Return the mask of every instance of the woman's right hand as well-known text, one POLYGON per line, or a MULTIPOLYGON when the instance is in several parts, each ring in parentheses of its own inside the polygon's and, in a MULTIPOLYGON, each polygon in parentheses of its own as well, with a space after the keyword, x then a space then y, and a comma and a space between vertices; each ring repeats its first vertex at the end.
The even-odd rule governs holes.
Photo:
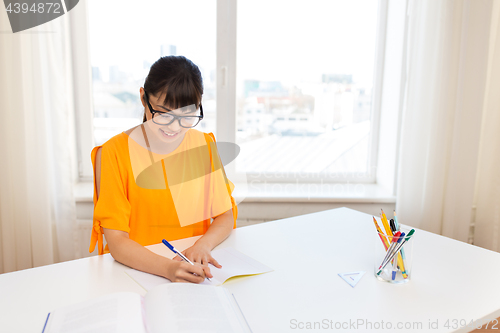
POLYGON ((213 277, 208 266, 203 266, 198 264, 192 265, 186 262, 182 262, 172 260, 171 259, 166 271, 166 278, 173 282, 184 282, 199 283, 203 282, 206 277, 211 278, 213 277))

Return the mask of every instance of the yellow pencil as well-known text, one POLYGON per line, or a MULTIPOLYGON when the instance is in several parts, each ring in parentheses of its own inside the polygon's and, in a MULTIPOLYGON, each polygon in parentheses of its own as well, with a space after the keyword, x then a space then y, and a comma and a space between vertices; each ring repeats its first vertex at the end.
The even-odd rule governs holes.
POLYGON ((380 238, 381 238, 382 241, 386 251, 389 247, 390 245, 387 240, 385 235, 380 228, 374 216, 373 219, 373 220, 380 238))
POLYGON ((393 236, 393 234, 388 221, 385 214, 384 213, 382 209, 381 210, 381 215, 380 215, 384 228, 385 229, 388 236, 393 236))

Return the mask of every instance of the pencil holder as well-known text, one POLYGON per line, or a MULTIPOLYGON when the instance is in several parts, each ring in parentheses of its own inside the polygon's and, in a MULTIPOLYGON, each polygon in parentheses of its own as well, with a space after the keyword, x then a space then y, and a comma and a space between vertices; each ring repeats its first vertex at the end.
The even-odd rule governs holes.
POLYGON ((405 239, 412 229, 401 227, 400 230, 400 234, 388 235, 380 231, 376 231, 374 239, 374 273, 377 279, 388 283, 399 284, 406 283, 410 281, 412 269, 412 260, 414 236, 413 235, 406 242, 405 239))

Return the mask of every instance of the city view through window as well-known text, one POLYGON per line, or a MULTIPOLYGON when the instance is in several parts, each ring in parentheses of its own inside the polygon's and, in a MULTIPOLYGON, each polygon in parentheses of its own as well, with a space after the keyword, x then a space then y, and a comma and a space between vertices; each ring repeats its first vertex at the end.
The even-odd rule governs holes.
POLYGON ((96 145, 100 145, 113 136, 141 123, 144 109, 140 100, 139 90, 143 85, 151 65, 162 56, 175 55, 182 55, 193 61, 199 67, 203 78, 204 92, 202 101, 205 119, 195 128, 202 131, 215 133, 216 106, 215 101, 216 30, 216 0, 162 1, 143 0, 140 5, 135 1, 112 0, 100 1, 93 0, 88 2, 94 114, 94 137, 96 145), (115 13, 118 7, 120 14, 110 17, 109 13, 115 13))
POLYGON ((378 2, 369 0, 343 1, 287 1, 239 0, 238 4, 237 31, 237 142, 241 147, 241 155, 237 162, 237 170, 277 178, 296 179, 298 175, 311 175, 315 176, 354 173, 365 176, 369 170, 371 131, 371 114, 378 2))
MULTIPOLYGON (((236 162, 236 171, 291 179, 299 175, 316 175, 351 173, 366 175, 370 168, 371 127, 377 10, 378 2, 370 0, 342 1, 284 1, 240 0, 237 4, 237 70, 236 137, 242 151, 236 162)), ((139 91, 152 63, 163 55, 184 55, 200 67, 204 82, 203 106, 205 117, 196 129, 206 132, 215 132, 216 108, 215 74, 216 54, 216 1, 194 0, 180 2, 170 1, 159 2, 144 1, 142 6, 124 6, 121 1, 89 2, 90 32, 94 111, 94 136, 96 144, 102 144, 112 136, 139 124, 144 110, 139 98, 139 91), (114 4, 129 12, 112 19, 117 31, 102 35, 102 27, 110 23, 104 6, 110 6, 110 12, 114 4), (167 24, 160 30, 157 22, 165 21, 165 12, 189 14, 191 24, 185 24, 185 15, 169 15, 167 24), (131 21, 126 17, 136 17, 131 21)))

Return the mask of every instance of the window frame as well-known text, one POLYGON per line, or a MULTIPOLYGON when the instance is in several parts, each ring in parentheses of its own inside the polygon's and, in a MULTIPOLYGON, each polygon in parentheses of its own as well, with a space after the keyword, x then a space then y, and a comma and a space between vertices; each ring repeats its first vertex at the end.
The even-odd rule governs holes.
POLYGON ((76 143, 77 160, 78 170, 78 181, 81 183, 93 181, 93 169, 90 156, 91 151, 95 145, 93 131, 93 118, 94 114, 93 103, 89 37, 89 32, 88 27, 89 23, 87 2, 84 1, 79 4, 79 11, 72 10, 69 14, 73 18, 69 20, 72 27, 71 32, 71 36, 74 80, 75 120, 75 125, 77 138, 76 143))
MULTIPOLYGON (((237 54, 236 50, 237 40, 237 0, 217 0, 217 114, 217 126, 218 140, 236 143, 236 112, 230 112, 236 109, 236 68, 237 54), (229 86, 224 85, 227 81, 229 86)), ((368 161, 368 175, 361 176, 357 173, 341 173, 341 183, 358 183, 373 184, 377 183, 377 177, 380 128, 382 90, 383 82, 386 35, 388 4, 388 0, 378 0, 376 47, 374 63, 373 94, 371 128, 370 132, 371 136, 368 161)), ((305 177, 270 177, 266 174, 248 172, 245 177, 256 182, 289 183, 293 182, 304 183, 339 183, 338 177, 333 178, 327 173, 314 175, 310 174, 305 177)), ((236 172, 234 162, 226 167, 230 169, 230 173, 241 179, 245 178, 241 173, 236 172)))
MULTIPOLYGON (((216 0, 216 54, 216 103, 217 107, 216 124, 217 140, 224 142, 236 142, 236 98, 237 30, 237 0, 216 0)), ((93 102, 88 27, 89 22, 87 6, 85 2, 80 5, 85 6, 84 15, 71 23, 78 24, 78 29, 73 29, 72 37, 75 63, 75 99, 77 142, 78 178, 80 182, 91 182, 93 178, 93 169, 91 164, 90 153, 95 144, 93 134, 93 102)), ((342 173, 341 183, 357 183, 376 184, 380 168, 379 153, 379 146, 382 92, 383 88, 384 62, 385 54, 388 0, 379 0, 377 26, 373 98, 372 103, 371 138, 369 152, 369 174, 363 177, 355 173, 342 173)), ((226 168, 227 173, 234 175, 241 179, 245 178, 263 182, 284 183, 296 182, 303 183, 339 183, 339 179, 330 177, 326 174, 311 175, 302 179, 294 178, 270 178, 265 174, 247 173, 246 176, 236 174, 235 163, 230 163, 226 168)))

